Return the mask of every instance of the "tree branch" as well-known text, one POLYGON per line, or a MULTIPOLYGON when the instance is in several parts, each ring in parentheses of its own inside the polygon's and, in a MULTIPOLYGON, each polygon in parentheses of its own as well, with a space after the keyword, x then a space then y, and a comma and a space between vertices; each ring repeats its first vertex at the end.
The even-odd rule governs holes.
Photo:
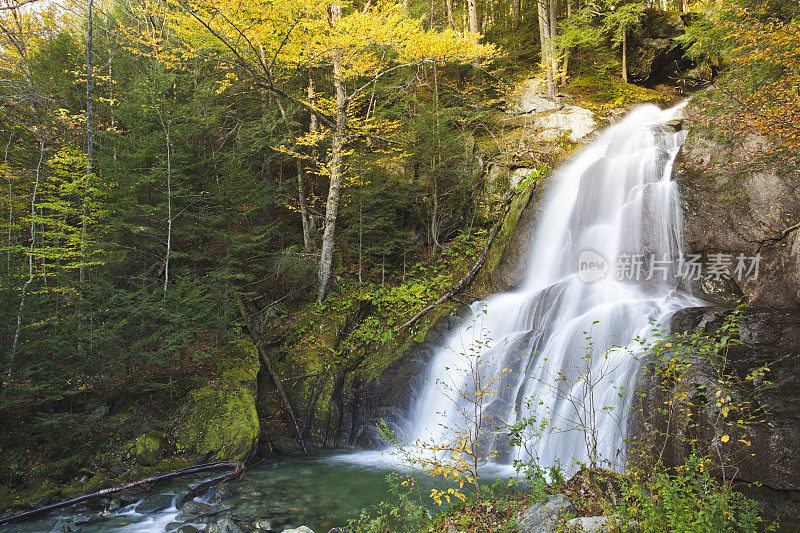
POLYGON ((512 188, 504 199, 502 214, 492 229, 488 240, 483 250, 478 258, 470 269, 450 290, 437 300, 426 307, 402 325, 393 329, 391 333, 396 333, 405 329, 411 326, 423 316, 449 299, 452 299, 460 291, 468 286, 487 259, 489 250, 492 244, 499 232, 510 209, 511 203, 518 189, 512 188))

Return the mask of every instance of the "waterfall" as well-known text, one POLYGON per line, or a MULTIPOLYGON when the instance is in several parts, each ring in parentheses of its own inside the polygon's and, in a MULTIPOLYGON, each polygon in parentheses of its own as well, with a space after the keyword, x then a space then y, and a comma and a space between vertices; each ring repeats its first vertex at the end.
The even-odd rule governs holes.
POLYGON ((672 164, 686 134, 666 125, 680 116, 680 106, 667 110, 644 104, 610 127, 550 177, 535 230, 525 278, 517 289, 472 304, 470 313, 427 365, 424 383, 408 414, 403 437, 407 443, 448 443, 480 416, 484 425, 479 443, 482 456, 492 451, 492 461, 503 466, 533 458, 544 467, 558 463, 569 469, 575 460, 587 463, 593 458, 605 467, 620 468, 624 460, 627 414, 632 404, 642 348, 635 339, 649 337, 654 324, 661 324, 676 310, 699 303, 678 288, 682 225, 679 192, 671 177, 672 164), (527 419, 534 421, 526 431, 525 446, 509 446, 508 426, 527 419), (489 393, 475 406, 476 379, 489 393))

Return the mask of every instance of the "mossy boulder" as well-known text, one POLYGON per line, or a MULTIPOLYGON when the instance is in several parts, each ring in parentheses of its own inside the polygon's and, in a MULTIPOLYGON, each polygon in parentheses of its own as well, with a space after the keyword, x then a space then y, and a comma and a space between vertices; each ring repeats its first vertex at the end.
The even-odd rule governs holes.
POLYGON ((132 451, 137 461, 141 464, 147 466, 153 466, 159 462, 163 455, 162 447, 162 443, 160 439, 152 435, 144 434, 136 438, 132 444, 132 451))
POLYGON ((238 340, 226 349, 230 351, 224 359, 229 367, 223 370, 220 377, 206 386, 192 392, 189 402, 182 410, 177 421, 178 427, 176 434, 178 451, 195 454, 201 461, 220 461, 245 460, 252 455, 257 445, 260 432, 260 424, 256 408, 257 385, 256 381, 259 368, 259 360, 257 350, 253 344, 244 340, 238 340))

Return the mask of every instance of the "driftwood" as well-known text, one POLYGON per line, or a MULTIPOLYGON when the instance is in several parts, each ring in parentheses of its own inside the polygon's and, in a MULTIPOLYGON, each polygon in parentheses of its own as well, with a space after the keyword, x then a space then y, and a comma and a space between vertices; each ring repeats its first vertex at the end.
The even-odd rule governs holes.
POLYGON ((304 453, 308 453, 296 418, 289 399, 282 385, 282 381, 277 374, 262 343, 258 340, 256 331, 246 307, 241 297, 238 293, 234 293, 237 306, 248 330, 257 348, 261 363, 266 367, 282 398, 294 426, 304 453))
POLYGON ((245 469, 244 463, 236 461, 229 461, 203 464, 185 468, 171 472, 157 475, 119 486, 105 489, 99 491, 56 503, 43 506, 32 510, 2 518, 0 518, 0 525, 23 519, 27 519, 39 514, 79 503, 118 492, 140 486, 163 481, 190 474, 225 468, 233 469, 232 473, 202 484, 194 489, 189 490, 190 495, 201 486, 203 491, 217 483, 238 478, 245 469))
POLYGON ((467 273, 446 293, 437 300, 426 307, 402 325, 393 329, 391 333, 396 333, 405 329, 411 326, 423 316, 449 299, 454 299, 457 293, 468 286, 485 262, 487 258, 491 245, 497 236, 510 209, 513 198, 517 192, 516 188, 512 188, 508 193, 504 199, 502 212, 498 220, 490 232, 489 238, 484 248, 478 258, 467 273))

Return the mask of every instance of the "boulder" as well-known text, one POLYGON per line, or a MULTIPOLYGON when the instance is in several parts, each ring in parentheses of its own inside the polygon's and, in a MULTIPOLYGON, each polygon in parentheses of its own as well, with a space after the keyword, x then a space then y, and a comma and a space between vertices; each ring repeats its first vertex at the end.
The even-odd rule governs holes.
POLYGON ((159 512, 172 507, 174 498, 174 495, 158 494, 153 494, 140 501, 135 507, 135 512, 142 514, 147 514, 159 512))
POLYGON ((555 98, 546 97, 546 87, 540 79, 532 78, 521 83, 512 93, 509 100, 508 114, 519 114, 538 113, 563 109, 564 105, 555 98))
POLYGON ((226 517, 219 521, 208 525, 206 528, 206 533, 246 533, 246 532, 232 517, 226 517))
POLYGON ((577 533, 610 533, 615 530, 612 518, 612 516, 591 516, 589 517, 580 517, 569 520, 567 523, 566 531, 569 531, 577 533))
POLYGON ((209 500, 209 503, 218 503, 225 500, 238 494, 238 489, 228 483, 223 482, 218 484, 209 500))
POLYGON ((179 415, 177 437, 179 451, 194 453, 202 462, 215 461, 245 461, 255 452, 260 433, 260 423, 256 409, 257 385, 256 381, 260 365, 256 348, 251 342, 240 339, 227 348, 232 352, 226 360, 236 361, 238 365, 223 372, 219 380, 191 393, 191 398, 179 415))
POLYGON ((556 531, 563 516, 567 513, 575 513, 576 511, 574 507, 571 503, 563 494, 549 496, 546 501, 533 504, 517 517, 517 524, 516 533, 552 533, 556 531))
POLYGON ((148 466, 154 466, 160 461, 163 455, 162 450, 162 444, 160 439, 151 435, 144 434, 136 438, 132 444, 133 452, 136 459, 141 465, 148 466))
POLYGON ((280 520, 274 519, 257 519, 253 524, 256 529, 262 531, 269 533, 279 533, 283 531, 284 527, 284 522, 280 520))
POLYGON ((219 511, 220 507, 215 506, 191 500, 183 504, 181 508, 181 512, 178 516, 178 520, 189 521, 193 521, 200 517, 215 513, 219 511))
POLYGON ((284 533, 315 533, 311 529, 306 526, 300 526, 300 527, 292 529, 287 529, 282 532, 284 533))
POLYGON ((175 530, 175 533, 200 533, 200 530, 194 526, 189 524, 184 524, 186 525, 182 525, 175 530))
POLYGON ((539 136, 546 140, 554 140, 566 135, 572 142, 587 141, 589 136, 597 130, 597 124, 593 112, 587 109, 578 106, 568 105, 559 110, 537 116, 535 120, 535 126, 541 129, 539 136))

